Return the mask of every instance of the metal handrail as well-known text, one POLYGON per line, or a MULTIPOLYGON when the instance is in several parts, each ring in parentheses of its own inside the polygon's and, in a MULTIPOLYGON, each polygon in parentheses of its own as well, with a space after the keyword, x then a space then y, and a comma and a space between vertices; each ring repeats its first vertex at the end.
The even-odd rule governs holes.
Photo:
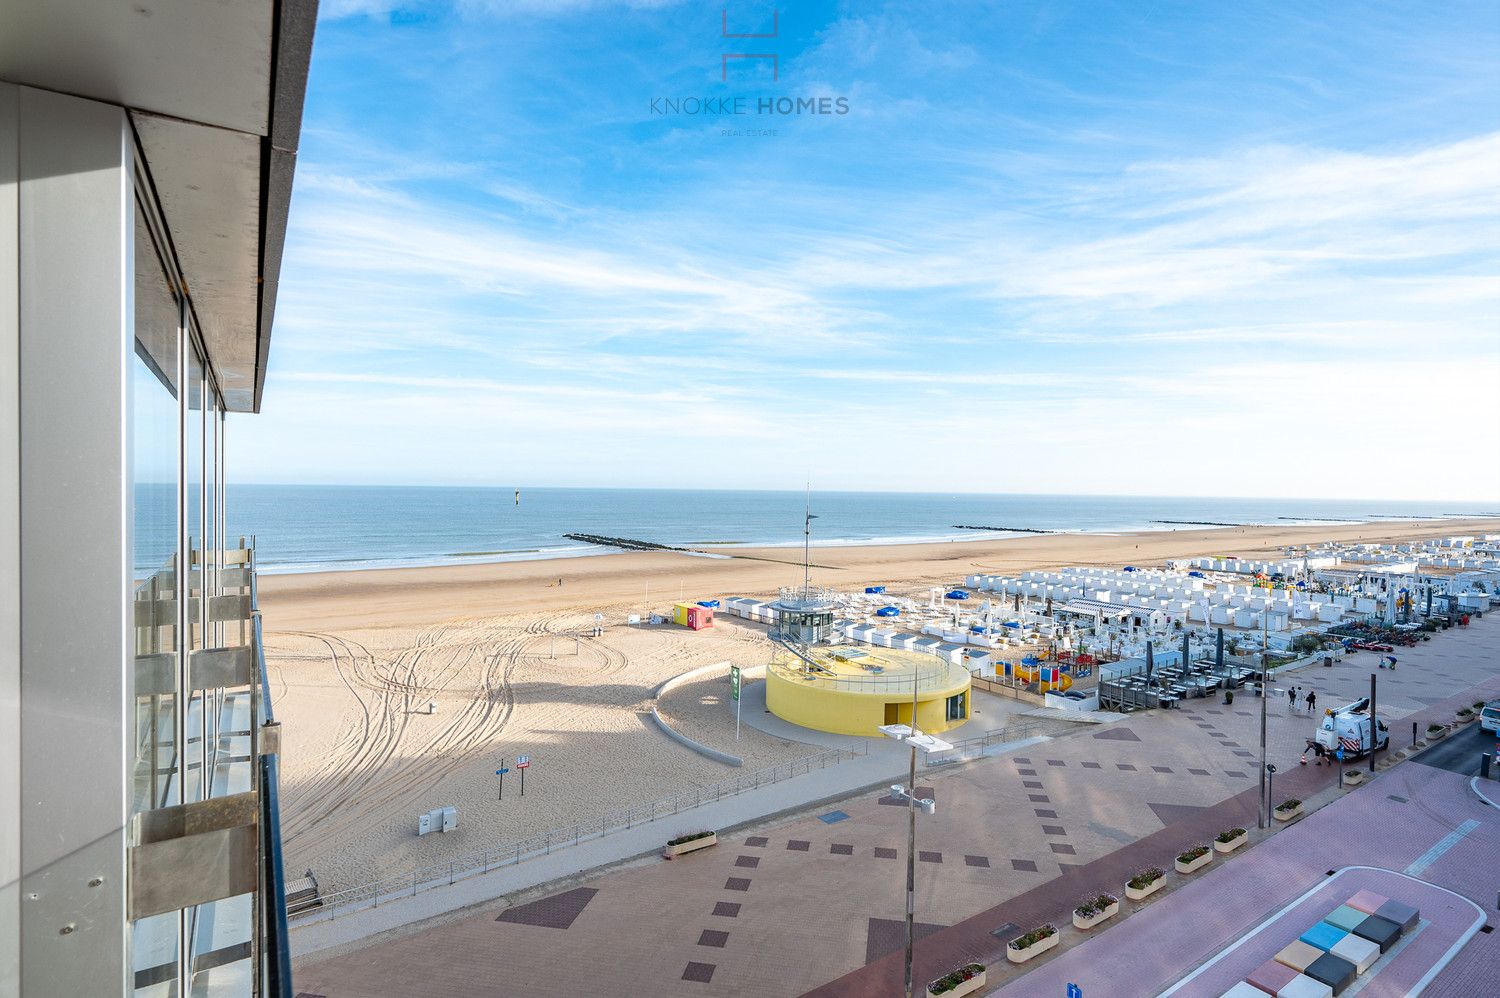
POLYGON ((928 768, 960 761, 976 757, 992 746, 1021 740, 1035 735, 1043 730, 1052 722, 1046 718, 1030 718, 975 736, 952 742, 952 748, 929 754, 924 765, 928 768))
POLYGON ((672 817, 690 809, 868 754, 868 745, 862 745, 859 751, 835 749, 752 772, 669 797, 605 813, 587 822, 578 822, 489 849, 468 853, 447 862, 417 868, 407 872, 322 896, 317 906, 286 913, 302 922, 322 918, 331 919, 454 882, 550 853, 554 850, 596 839, 636 826, 672 817))
MULTIPOLYGON (((262 994, 279 998, 292 998, 292 977, 285 897, 285 884, 279 802, 279 769, 277 755, 259 753, 260 731, 252 731, 252 739, 260 769, 261 811, 261 858, 262 866, 260 930, 262 941, 259 958, 262 962, 262 994)), ((252 622, 252 641, 264 723, 274 723, 274 713, 264 653, 263 626, 258 604, 258 587, 253 544, 249 549, 248 573, 252 622)))
MULTIPOLYGON (((860 692, 899 691, 910 693, 913 687, 913 674, 905 671, 888 675, 850 676, 823 674, 773 660, 767 668, 787 680, 809 680, 822 687, 860 692)), ((966 668, 948 663, 940 663, 929 669, 916 672, 916 687, 920 692, 960 685, 971 677, 966 668)))

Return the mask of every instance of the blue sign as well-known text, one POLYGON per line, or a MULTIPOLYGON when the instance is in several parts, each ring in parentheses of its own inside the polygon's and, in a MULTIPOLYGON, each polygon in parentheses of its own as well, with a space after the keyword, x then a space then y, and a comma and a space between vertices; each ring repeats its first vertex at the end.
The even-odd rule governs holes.
POLYGON ((496 770, 496 775, 500 775, 502 776, 511 770, 508 768, 502 768, 496 770))
POLYGON ((1073 983, 1067 983, 1067 994, 1066 998, 1082 998, 1082 991, 1080 987, 1073 983))

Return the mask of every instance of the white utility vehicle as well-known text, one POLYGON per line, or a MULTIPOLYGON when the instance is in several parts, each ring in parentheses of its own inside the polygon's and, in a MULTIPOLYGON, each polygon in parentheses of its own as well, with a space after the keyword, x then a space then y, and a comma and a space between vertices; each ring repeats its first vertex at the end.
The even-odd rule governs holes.
POLYGON ((1377 716, 1375 720, 1375 731, 1372 739, 1369 697, 1335 708, 1325 710, 1313 738, 1307 742, 1308 749, 1316 753, 1320 760, 1326 756, 1332 756, 1342 749, 1346 759, 1358 758, 1368 754, 1374 749, 1386 749, 1389 745, 1389 731, 1385 718, 1377 716))

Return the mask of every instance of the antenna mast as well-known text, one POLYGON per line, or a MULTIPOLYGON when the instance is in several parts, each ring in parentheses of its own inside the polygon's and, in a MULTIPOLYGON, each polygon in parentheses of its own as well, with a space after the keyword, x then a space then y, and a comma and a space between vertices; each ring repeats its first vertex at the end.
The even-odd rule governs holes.
POLYGON ((806 513, 804 533, 805 537, 804 550, 804 588, 803 597, 805 601, 810 598, 810 535, 811 519, 814 518, 810 511, 810 480, 807 484, 806 501, 806 513))

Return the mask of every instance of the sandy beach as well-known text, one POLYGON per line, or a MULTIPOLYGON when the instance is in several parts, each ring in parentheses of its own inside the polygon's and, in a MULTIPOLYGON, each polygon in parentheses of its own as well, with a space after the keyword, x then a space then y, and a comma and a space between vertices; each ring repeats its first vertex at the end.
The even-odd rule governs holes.
MULTIPOLYGON (((676 600, 765 594, 802 581, 800 550, 783 548, 732 549, 733 557, 712 558, 675 553, 627 554, 546 561, 261 577, 260 592, 275 710, 285 729, 281 767, 287 875, 311 869, 329 892, 577 822, 588 822, 604 811, 722 780, 730 769, 667 740, 648 717, 653 691, 662 681, 699 666, 730 660, 747 667, 766 663, 772 649, 757 626, 721 616, 712 631, 626 626, 627 614, 667 610, 676 600), (451 834, 416 837, 417 814, 445 804, 460 808, 460 828, 451 834), (512 773, 501 802, 494 770, 521 752, 533 757, 524 800, 512 773), (602 613, 602 636, 588 636, 596 622, 602 613)), ((995 541, 814 548, 814 583, 844 589, 884 583, 896 592, 958 582, 975 571, 1004 572, 1078 564, 1159 564, 1168 559, 1205 554, 1256 554, 1323 540, 1392 541, 1499 530, 1496 519, 1177 530, 1111 535, 1083 534, 1038 535, 995 541)), ((745 727, 737 744, 722 692, 711 679, 681 688, 660 704, 665 716, 693 736, 742 757, 748 770, 820 751, 745 727)))

